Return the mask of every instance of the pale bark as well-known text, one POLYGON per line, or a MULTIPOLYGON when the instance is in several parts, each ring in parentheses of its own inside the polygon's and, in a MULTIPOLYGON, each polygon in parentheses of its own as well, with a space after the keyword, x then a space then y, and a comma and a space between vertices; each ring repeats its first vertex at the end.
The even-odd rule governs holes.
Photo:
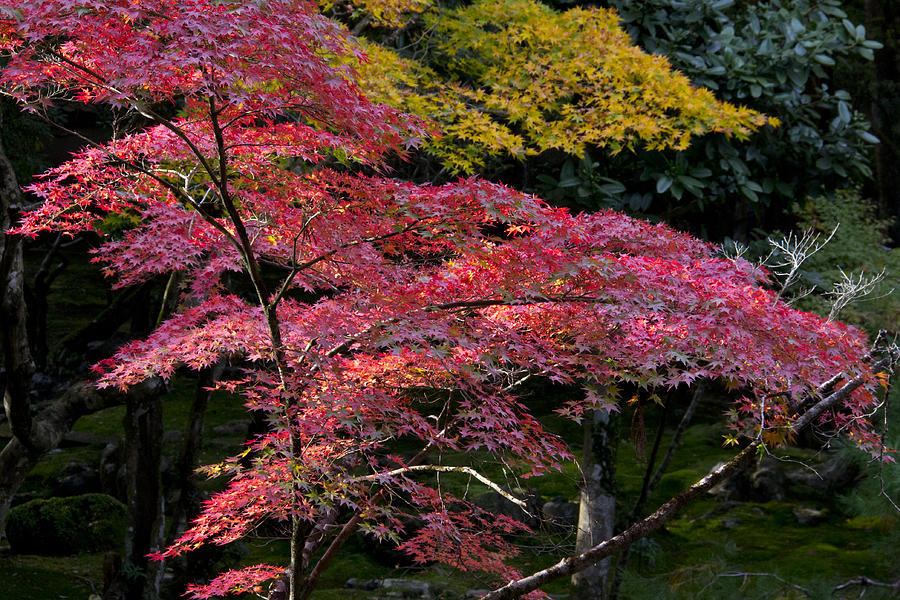
MULTIPOLYGON (((578 528, 576 540, 576 552, 583 552, 612 536, 614 529, 615 507, 615 465, 616 453, 614 418, 608 410, 596 410, 585 416, 582 469, 584 480, 580 496, 578 528)), ((576 573, 572 578, 574 597, 580 600, 601 600, 606 599, 609 585, 611 559, 607 557, 576 573)))

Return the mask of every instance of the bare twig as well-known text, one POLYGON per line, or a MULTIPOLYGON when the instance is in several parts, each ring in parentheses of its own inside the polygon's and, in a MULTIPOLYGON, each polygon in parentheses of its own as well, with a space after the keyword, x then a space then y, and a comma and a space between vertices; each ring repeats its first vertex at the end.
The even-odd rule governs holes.
MULTIPOLYGON (((841 310, 850 304, 871 294, 877 285, 884 279, 886 272, 883 268, 879 273, 867 277, 864 272, 846 274, 843 269, 839 269, 841 280, 834 283, 832 290, 825 294, 832 298, 832 307, 828 316, 829 321, 833 320, 841 310)), ((889 294, 894 290, 890 290, 880 298, 889 294)))
POLYGON ((878 587, 891 588, 895 594, 900 593, 900 580, 890 583, 873 580, 865 576, 860 576, 849 579, 845 582, 834 587, 831 594, 833 594, 841 590, 856 586, 869 587, 878 587))
POLYGON ((780 255, 777 262, 769 263, 776 274, 783 278, 781 287, 775 299, 780 299, 788 288, 796 281, 799 275, 799 269, 806 260, 815 254, 831 240, 837 231, 839 224, 837 224, 825 240, 820 242, 820 233, 814 233, 812 229, 808 229, 798 238, 793 232, 780 239, 769 238, 768 242, 773 248, 773 253, 770 257, 777 251, 780 255))
MULTIPOLYGON (((805 594, 806 596, 811 597, 812 593, 809 589, 799 585, 790 582, 776 574, 765 572, 730 572, 728 573, 721 573, 716 575, 717 578, 732 577, 740 577, 743 579, 742 588, 746 585, 747 581, 750 577, 771 577, 783 584, 798 590, 805 594)), ((701 590, 701 592, 708 588, 713 583, 711 582, 701 590)))

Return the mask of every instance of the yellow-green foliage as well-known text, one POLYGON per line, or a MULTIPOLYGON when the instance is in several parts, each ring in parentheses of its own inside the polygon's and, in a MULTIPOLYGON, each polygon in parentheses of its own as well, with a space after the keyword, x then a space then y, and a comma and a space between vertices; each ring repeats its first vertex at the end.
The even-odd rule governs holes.
MULTIPOLYGON (((351 4, 358 10, 368 16, 374 25, 386 27, 402 27, 410 17, 426 10, 434 4, 431 0, 352 0, 351 4)), ((319 6, 324 10, 329 10, 335 4, 334 0, 319 0, 319 6)))
POLYGON ((434 11, 424 14, 433 69, 371 43, 365 43, 370 60, 359 67, 361 86, 375 99, 436 120, 444 134, 428 146, 453 172, 470 172, 483 165, 487 156, 504 154, 522 158, 553 148, 580 157, 589 146, 603 146, 614 152, 640 145, 650 149, 687 148, 692 136, 715 131, 743 138, 762 125, 778 123, 754 111, 717 101, 709 90, 693 88, 687 78, 672 69, 665 57, 649 55, 632 44, 613 10, 580 7, 560 13, 533 0, 483 0, 454 11, 434 11))

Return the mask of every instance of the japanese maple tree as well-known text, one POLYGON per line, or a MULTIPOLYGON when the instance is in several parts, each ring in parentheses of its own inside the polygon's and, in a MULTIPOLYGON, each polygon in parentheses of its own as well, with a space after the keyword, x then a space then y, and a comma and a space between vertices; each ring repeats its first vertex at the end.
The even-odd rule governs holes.
MULTIPOLYGON (((800 401, 837 373, 845 380, 874 381, 862 333, 793 309, 765 289, 767 274, 744 261, 720 257, 714 247, 667 228, 610 212, 576 216, 503 186, 471 178, 442 186, 413 185, 388 178, 378 170, 384 153, 411 148, 428 132, 423 121, 369 101, 357 90, 349 64, 361 60, 356 45, 310 3, 288 0, 218 2, 211 0, 36 0, 1 10, 0 39, 10 59, 0 79, 3 90, 36 112, 57 98, 133 109, 155 125, 85 150, 29 187, 45 203, 22 218, 17 233, 100 231, 107 214, 138 216, 137 225, 105 243, 95 258, 121 287, 173 270, 185 274, 178 311, 146 339, 128 344, 99 368, 99 385, 127 387, 156 374, 168 377, 183 366, 198 370, 226 356, 242 363, 244 376, 219 383, 268 416, 269 430, 249 443, 246 454, 207 469, 231 478, 178 541, 156 555, 160 559, 244 537, 264 520, 282 520, 292 532, 288 565, 259 565, 229 572, 191 590, 199 598, 249 590, 275 578, 292 599, 306 598, 339 546, 357 528, 387 539, 402 532, 402 515, 416 512, 424 525, 402 543, 416 560, 439 560, 461 569, 482 569, 509 581, 519 576, 504 560, 514 551, 507 535, 524 527, 511 519, 491 515, 437 487, 432 473, 457 471, 492 483, 471 467, 448 466, 439 459, 447 453, 490 452, 529 477, 557 467, 571 456, 562 440, 546 432, 516 394, 531 376, 582 385, 586 392, 558 409, 574 419, 590 408, 617 409, 603 386, 622 380, 644 388, 679 386, 700 378, 724 378, 745 391, 736 426, 749 435, 779 441, 790 432, 800 401), (391 454, 393 440, 419 444, 414 456, 391 454), (179 117, 167 118, 160 106, 177 102, 179 117)), ((863 385, 824 414, 865 445, 878 444, 866 417, 876 398, 863 385)))

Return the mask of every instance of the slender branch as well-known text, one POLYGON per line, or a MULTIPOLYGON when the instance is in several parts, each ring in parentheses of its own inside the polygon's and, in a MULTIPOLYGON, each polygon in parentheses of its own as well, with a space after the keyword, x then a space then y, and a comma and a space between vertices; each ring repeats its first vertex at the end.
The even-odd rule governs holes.
POLYGON ((721 573, 716 575, 717 578, 730 577, 740 577, 744 579, 744 585, 749 577, 771 577, 783 584, 803 592, 807 597, 811 597, 812 593, 808 588, 792 583, 776 574, 765 572, 730 572, 728 573, 721 573))
POLYGON ((640 516, 639 515, 643 510, 644 504, 652 491, 650 485, 658 451, 665 428, 668 411, 668 404, 664 404, 661 413, 656 434, 645 472, 640 493, 638 498, 629 516, 629 523, 640 516))
POLYGON ((466 466, 424 465, 416 465, 396 469, 391 471, 377 473, 355 479, 354 481, 368 481, 375 480, 385 477, 390 477, 403 474, 408 472, 423 471, 446 472, 457 472, 467 474, 475 478, 495 491, 509 501, 523 508, 527 507, 526 502, 517 498, 504 490, 497 484, 470 467, 466 466))
MULTIPOLYGON (((183 189, 136 162, 128 160, 109 150, 108 147, 93 140, 79 132, 71 129, 51 119, 41 112, 36 112, 38 116, 47 123, 69 134, 77 137, 92 147, 104 153, 114 163, 151 178, 173 194, 179 201, 197 211, 205 221, 225 236, 239 252, 240 244, 237 239, 202 206, 202 202, 198 202, 191 197, 186 187, 183 189)), ((160 172, 171 172, 165 169, 160 172)))
POLYGON ((216 173, 204 155, 190 139, 184 131, 169 120, 159 114, 135 96, 127 96, 110 84, 98 73, 93 70, 70 59, 64 55, 54 50, 48 50, 49 53, 82 73, 91 76, 99 87, 119 95, 141 114, 167 128, 184 142, 199 161, 211 178, 216 179, 216 173))
MULTIPOLYGON (((621 533, 593 547, 584 553, 563 559, 551 567, 514 581, 483 596, 480 600, 510 600, 528 593, 555 579, 572 575, 617 552, 623 551, 636 541, 657 530, 683 507, 745 466, 763 446, 761 440, 754 440, 731 460, 709 472, 704 478, 679 493, 646 518, 634 524, 621 533)), ((809 425, 825 411, 847 398, 866 381, 860 376, 850 381, 815 404, 788 428, 789 432, 796 434, 809 425)), ((889 355, 874 363, 870 369, 874 372, 892 372, 898 360, 897 352, 892 348, 889 355)))
POLYGON ((297 275, 301 271, 297 262, 297 244, 301 236, 305 233, 313 219, 322 214, 319 210, 305 220, 300 229, 292 240, 291 271, 283 281, 278 291, 269 303, 269 308, 272 310, 276 309, 279 303, 297 275))
POLYGON ((871 587, 880 587, 891 588, 896 593, 900 593, 900 579, 893 583, 882 582, 871 579, 865 576, 858 576, 834 587, 831 594, 837 593, 835 592, 854 586, 871 587))
MULTIPOLYGON (((816 403, 794 422, 790 428, 790 432, 799 432, 819 417, 823 412, 849 397, 851 393, 861 386, 865 381, 864 376, 858 376, 828 396, 816 403)), ((897 358, 892 355, 888 355, 872 365, 871 370, 875 373, 888 371, 892 371, 897 358)))
POLYGON ((483 596, 480 600, 512 600, 530 592, 555 579, 572 575, 603 559, 623 550, 638 540, 657 530, 683 507, 722 481, 726 479, 750 462, 761 443, 754 441, 732 459, 711 471, 702 479, 678 494, 645 519, 636 523, 621 533, 593 547, 582 554, 566 558, 551 567, 514 581, 483 596))
POLYGON ((681 420, 670 442, 666 455, 660 463, 653 476, 649 485, 648 495, 654 491, 659 484, 671 461, 685 431, 692 420, 693 415, 703 396, 707 384, 701 382, 696 389, 692 397, 692 399, 681 420))

